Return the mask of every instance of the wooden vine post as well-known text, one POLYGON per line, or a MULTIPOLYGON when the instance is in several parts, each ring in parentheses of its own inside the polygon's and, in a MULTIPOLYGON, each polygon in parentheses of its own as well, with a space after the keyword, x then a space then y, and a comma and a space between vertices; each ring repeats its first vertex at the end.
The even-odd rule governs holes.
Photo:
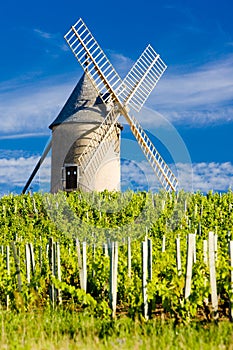
POLYGON ((147 288, 147 282, 148 264, 148 258, 147 254, 148 254, 147 240, 146 240, 141 243, 142 265, 142 287, 143 305, 143 315, 146 320, 148 319, 148 307, 147 288))
MULTIPOLYGON (((61 271, 60 254, 60 246, 59 242, 56 242, 55 251, 56 249, 56 268, 57 272, 56 270, 57 279, 61 282, 61 271)), ((57 301, 60 306, 62 304, 62 300, 61 291, 60 289, 57 289, 57 301)))
POLYGON ((131 278, 131 239, 132 238, 128 237, 127 244, 127 259, 128 273, 128 277, 131 278))
POLYGON ((29 246, 27 243, 25 246, 25 250, 26 266, 26 276, 28 284, 30 284, 30 272, 31 266, 30 253, 29 246))
POLYGON ((15 263, 16 271, 18 286, 18 291, 21 292, 22 288, 22 283, 20 267, 20 261, 18 253, 17 255, 17 250, 14 242, 12 240, 11 245, 13 253, 13 255, 15 263))
POLYGON ((166 237, 164 233, 162 240, 162 252, 165 252, 166 246, 166 237))
POLYGON ((151 281, 152 281, 152 241, 151 239, 147 239, 148 248, 147 246, 148 252, 148 280, 151 281))
MULTIPOLYGON (((6 247, 6 269, 9 276, 10 274, 10 249, 8 245, 6 247)), ((9 296, 7 293, 6 300, 6 308, 8 312, 9 309, 9 296)))
POLYGON ((87 246, 86 242, 83 242, 82 245, 82 284, 83 284, 82 288, 86 293, 87 289, 87 246))
POLYGON ((196 235, 194 234, 189 234, 188 237, 187 253, 186 264, 186 273, 185 286, 185 290, 184 295, 185 299, 189 297, 191 292, 191 288, 192 272, 193 262, 195 243, 195 239, 196 235))
MULTIPOLYGON (((48 255, 50 270, 52 278, 53 277, 55 276, 54 269, 55 269, 54 264, 54 249, 53 238, 49 238, 48 249, 48 255)), ((55 301, 55 296, 56 292, 55 291, 55 287, 53 283, 51 282, 50 281, 49 289, 49 293, 50 299, 52 306, 53 307, 54 307, 55 301)))
POLYGON ((87 289, 87 259, 86 261, 87 256, 86 254, 87 250, 87 246, 86 242, 83 242, 82 245, 82 253, 81 250, 80 243, 78 239, 76 237, 75 246, 76 244, 76 249, 78 260, 79 274, 80 282, 80 286, 86 293, 87 289))
POLYGON ((102 249, 103 252, 103 255, 107 257, 108 255, 108 244, 107 243, 103 243, 102 247, 103 251, 102 249))
POLYGON ((146 235, 145 241, 141 242, 141 246, 142 264, 142 287, 143 307, 143 315, 146 320, 148 320, 149 316, 148 314, 149 308, 147 292, 147 282, 152 280, 152 243, 151 239, 148 239, 146 235))
MULTIPOLYGON (((203 240, 203 261, 206 266, 208 266, 208 242, 207 240, 203 240)), ((206 298, 205 296, 204 300, 204 304, 207 306, 209 301, 207 296, 206 298)), ((206 286, 208 282, 208 281, 207 277, 204 277, 204 284, 205 288, 206 286)))
POLYGON ((180 237, 179 235, 176 239, 176 258, 177 268, 178 276, 180 276, 182 272, 181 258, 180 243, 180 237))
POLYGON ((215 248, 216 244, 216 240, 214 232, 210 231, 208 236, 209 244, 209 264, 210 280, 211 296, 211 300, 213 312, 213 318, 216 319, 218 318, 218 299, 217 292, 216 273, 215 262, 216 252, 215 248))
POLYGON ((110 293, 109 291, 110 306, 112 310, 112 317, 115 318, 116 314, 117 294, 117 279, 118 259, 118 243, 116 242, 111 242, 110 245, 109 249, 110 255, 110 286, 109 284, 110 293))
POLYGON ((30 257, 31 267, 32 273, 34 276, 35 270, 35 260, 34 251, 32 243, 29 243, 28 245, 29 247, 30 257))

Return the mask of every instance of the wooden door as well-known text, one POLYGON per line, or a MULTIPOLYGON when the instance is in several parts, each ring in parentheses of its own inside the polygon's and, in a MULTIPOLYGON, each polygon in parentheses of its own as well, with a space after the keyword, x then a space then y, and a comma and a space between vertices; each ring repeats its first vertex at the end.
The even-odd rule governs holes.
POLYGON ((66 166, 66 188, 67 190, 72 189, 77 189, 77 166, 66 166))

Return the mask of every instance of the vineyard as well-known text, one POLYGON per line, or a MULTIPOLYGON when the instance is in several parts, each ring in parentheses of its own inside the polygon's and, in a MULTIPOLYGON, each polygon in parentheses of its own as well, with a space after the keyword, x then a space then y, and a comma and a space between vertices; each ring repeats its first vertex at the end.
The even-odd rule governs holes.
POLYGON ((193 194, 182 192, 176 194, 139 192, 114 193, 106 192, 86 194, 77 192, 67 194, 59 193, 55 195, 39 193, 15 196, 11 194, 0 199, 0 260, 0 300, 2 309, 20 312, 25 311, 42 310, 48 307, 80 312, 101 319, 118 318, 127 316, 132 319, 172 319, 177 323, 186 323, 192 320, 232 319, 233 285, 232 267, 233 261, 232 240, 233 226, 233 195, 231 191, 221 194, 211 192, 206 195, 199 193, 193 194))

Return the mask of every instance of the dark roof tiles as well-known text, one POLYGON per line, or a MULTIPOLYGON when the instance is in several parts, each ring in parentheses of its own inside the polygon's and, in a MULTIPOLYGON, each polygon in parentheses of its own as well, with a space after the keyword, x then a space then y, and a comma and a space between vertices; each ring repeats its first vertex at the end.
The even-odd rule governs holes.
POLYGON ((63 123, 101 123, 103 119, 106 115, 106 110, 104 104, 100 102, 100 98, 97 92, 91 83, 87 75, 84 73, 71 94, 61 111, 55 120, 51 124, 49 127, 51 129, 55 126, 59 125, 63 123))

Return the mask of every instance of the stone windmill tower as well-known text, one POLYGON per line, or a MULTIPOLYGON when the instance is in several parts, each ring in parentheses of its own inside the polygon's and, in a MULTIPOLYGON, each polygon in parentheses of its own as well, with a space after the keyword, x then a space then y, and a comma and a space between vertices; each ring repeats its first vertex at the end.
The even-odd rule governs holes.
POLYGON ((162 186, 167 191, 176 191, 178 184, 178 180, 157 150, 142 127, 132 113, 131 108, 138 113, 156 85, 167 67, 160 57, 149 44, 123 80, 119 76, 81 18, 80 18, 64 37, 74 55, 84 70, 84 74, 77 85, 60 113, 50 126, 52 130, 52 140, 46 148, 22 192, 25 193, 33 178, 51 147, 52 149, 51 192, 56 193, 59 189, 69 191, 79 189, 86 191, 115 190, 120 190, 120 126, 118 122, 119 117, 123 116, 130 127, 132 133, 162 186))
POLYGON ((87 191, 93 190, 100 191, 106 189, 111 190, 120 190, 120 135, 121 127, 119 123, 116 123, 112 133, 106 142, 108 151, 98 162, 98 167, 89 182, 86 176, 87 172, 82 172, 80 166, 80 157, 91 140, 95 140, 99 137, 98 132, 99 127, 108 113, 107 107, 102 101, 87 75, 84 73, 58 116, 49 127, 52 131, 52 152, 51 175, 51 192, 53 193, 62 190, 70 191, 80 189, 87 191))

